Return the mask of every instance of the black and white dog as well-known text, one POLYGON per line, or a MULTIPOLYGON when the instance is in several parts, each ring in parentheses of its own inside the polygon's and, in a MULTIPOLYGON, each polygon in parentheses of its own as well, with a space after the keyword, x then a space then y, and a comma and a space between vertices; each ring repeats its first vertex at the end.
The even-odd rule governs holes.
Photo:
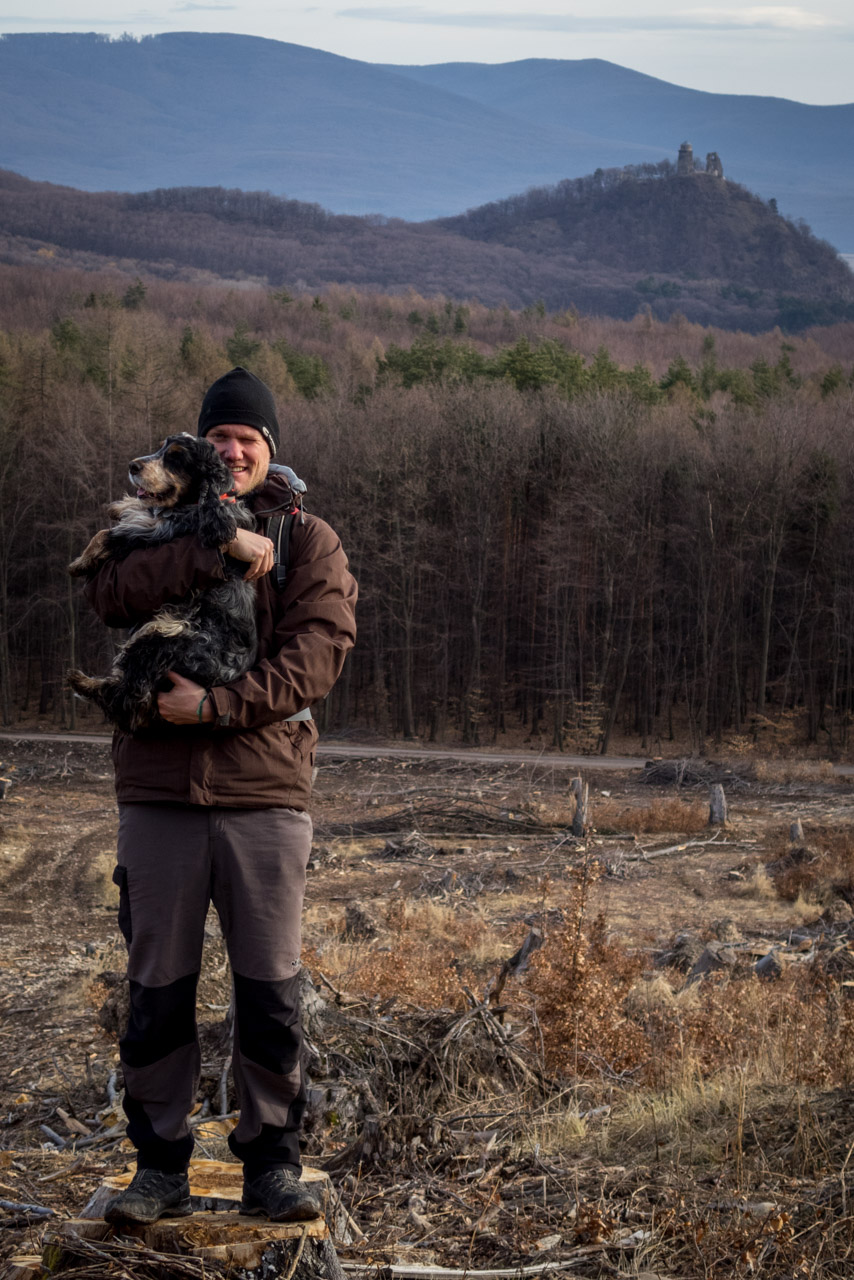
MULTIPOLYGON (((224 582, 193 592, 182 601, 163 605, 151 619, 137 626, 117 654, 111 674, 99 679, 71 670, 67 682, 76 693, 95 702, 115 725, 129 733, 159 722, 156 694, 170 687, 167 671, 176 671, 206 688, 238 678, 253 664, 256 649, 255 586, 241 577, 247 566, 232 562, 224 582)), ((136 492, 111 505, 109 512, 113 526, 96 534, 80 557, 67 568, 71 576, 89 576, 109 559, 122 560, 133 551, 168 542, 187 534, 196 534, 204 547, 223 548, 235 537, 238 527, 255 529, 255 518, 231 493, 232 477, 211 443, 184 433, 167 438, 156 453, 135 459, 129 467, 129 480, 136 492)))

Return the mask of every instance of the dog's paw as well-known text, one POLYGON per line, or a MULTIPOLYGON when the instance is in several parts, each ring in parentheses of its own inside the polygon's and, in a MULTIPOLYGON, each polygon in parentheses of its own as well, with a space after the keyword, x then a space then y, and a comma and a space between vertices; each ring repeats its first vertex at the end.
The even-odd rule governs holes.
POLYGON ((108 544, 110 530, 100 530, 92 539, 82 554, 68 565, 67 571, 71 577, 87 576, 109 557, 108 544))

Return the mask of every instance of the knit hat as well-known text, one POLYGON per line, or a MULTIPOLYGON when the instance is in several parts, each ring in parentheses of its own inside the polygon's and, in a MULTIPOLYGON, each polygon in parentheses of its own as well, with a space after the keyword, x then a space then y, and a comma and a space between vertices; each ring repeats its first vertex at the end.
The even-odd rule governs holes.
POLYGON ((275 456, 279 441, 279 428, 273 396, 270 390, 262 380, 244 368, 239 366, 234 368, 211 385, 204 397, 198 423, 197 436, 204 437, 213 428, 220 425, 243 425, 257 429, 263 436, 269 448, 271 456, 275 456))

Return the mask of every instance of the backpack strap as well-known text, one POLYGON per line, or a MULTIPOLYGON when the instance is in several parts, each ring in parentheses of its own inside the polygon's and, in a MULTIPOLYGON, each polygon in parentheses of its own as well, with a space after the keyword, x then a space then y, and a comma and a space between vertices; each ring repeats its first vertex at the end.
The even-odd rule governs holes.
MULTIPOLYGON (((267 535, 274 544, 275 554, 275 562, 270 575, 276 590, 282 591, 285 585, 290 559, 290 540, 294 518, 298 515, 304 524, 303 497, 307 490, 307 486, 291 468, 282 464, 269 463, 268 474, 276 475, 284 479, 290 489, 290 499, 292 506, 289 511, 274 510, 267 528, 267 535)), ((255 514, 261 516, 269 513, 261 511, 255 514)))
MULTIPOLYGON (((301 515, 301 506, 296 506, 286 512, 278 512, 271 517, 266 535, 272 540, 275 550, 275 562, 271 572, 272 581, 278 591, 282 591, 285 585, 290 559, 290 544, 291 532, 296 515, 301 515)), ((287 722, 298 721, 309 721, 313 719, 310 707, 304 709, 287 718, 287 722)))
POLYGON ((267 535, 274 544, 275 562, 271 572, 273 583, 278 591, 284 590, 290 561, 290 542, 293 523, 299 509, 295 507, 289 511, 276 513, 272 516, 268 528, 267 535))

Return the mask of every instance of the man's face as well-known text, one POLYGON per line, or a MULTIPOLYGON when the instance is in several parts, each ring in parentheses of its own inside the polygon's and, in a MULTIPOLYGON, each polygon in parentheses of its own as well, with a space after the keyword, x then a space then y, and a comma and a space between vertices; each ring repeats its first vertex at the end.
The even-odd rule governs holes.
POLYGON ((270 451, 262 434, 253 427, 236 424, 214 426, 205 437, 215 448, 232 475, 234 489, 238 495, 246 494, 264 482, 270 461, 270 451))

